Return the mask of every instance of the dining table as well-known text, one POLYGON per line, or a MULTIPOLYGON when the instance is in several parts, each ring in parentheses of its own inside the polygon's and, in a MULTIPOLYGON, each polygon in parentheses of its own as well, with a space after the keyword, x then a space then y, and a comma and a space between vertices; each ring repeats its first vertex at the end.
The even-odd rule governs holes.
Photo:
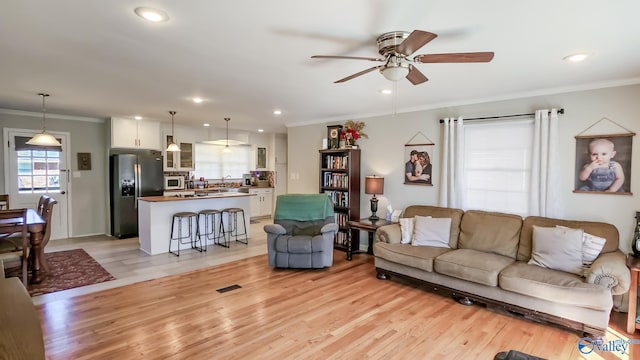
MULTIPOLYGON (((36 209, 28 208, 26 214, 26 219, 20 219, 24 217, 14 218, 6 218, 0 219, 0 234, 10 234, 18 232, 21 232, 22 223, 26 220, 27 228, 29 235, 29 239, 33 261, 30 262, 32 277, 31 275, 30 283, 36 284, 42 282, 43 276, 41 272, 41 262, 44 255, 44 250, 42 247, 42 243, 46 222, 36 209)), ((9 211, 7 210, 0 210, 0 212, 5 211, 9 211)))

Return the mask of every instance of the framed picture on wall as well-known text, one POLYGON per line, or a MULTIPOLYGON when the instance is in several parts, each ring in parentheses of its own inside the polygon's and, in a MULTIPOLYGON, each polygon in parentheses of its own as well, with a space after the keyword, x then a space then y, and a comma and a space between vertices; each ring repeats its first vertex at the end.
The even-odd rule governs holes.
POLYGON ((632 139, 635 134, 625 134, 601 135, 576 136, 575 188, 574 193, 593 193, 612 194, 631 195, 631 169, 632 139))
POLYGON ((405 163, 404 184, 411 185, 421 185, 432 186, 433 168, 431 160, 431 156, 433 152, 434 144, 417 144, 415 145, 405 145, 405 150, 404 155, 405 163))

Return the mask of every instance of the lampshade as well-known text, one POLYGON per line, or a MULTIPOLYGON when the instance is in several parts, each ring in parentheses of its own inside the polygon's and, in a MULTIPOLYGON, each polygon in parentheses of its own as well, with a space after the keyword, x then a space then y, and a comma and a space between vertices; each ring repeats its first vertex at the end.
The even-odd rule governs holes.
POLYGON ((46 125, 45 127, 46 120, 45 115, 46 111, 45 102, 45 98, 51 95, 44 93, 37 94, 42 97, 42 132, 37 134, 25 143, 29 145, 40 146, 62 146, 62 144, 52 135, 46 132, 46 125))
POLYGON ((39 133, 35 135, 29 140, 25 143, 29 145, 42 146, 61 146, 61 143, 52 135, 43 131, 43 132, 39 133))
POLYGON ((375 195, 379 194, 383 194, 384 184, 384 178, 373 175, 374 176, 366 176, 365 181, 365 193, 367 194, 371 194, 375 195))
POLYGON ((172 125, 172 133, 171 131, 172 137, 172 141, 168 146, 166 150, 168 152, 179 152, 181 151, 179 147, 173 140, 175 132, 174 131, 174 115, 177 113, 174 111, 169 111, 170 115, 171 113, 172 125))

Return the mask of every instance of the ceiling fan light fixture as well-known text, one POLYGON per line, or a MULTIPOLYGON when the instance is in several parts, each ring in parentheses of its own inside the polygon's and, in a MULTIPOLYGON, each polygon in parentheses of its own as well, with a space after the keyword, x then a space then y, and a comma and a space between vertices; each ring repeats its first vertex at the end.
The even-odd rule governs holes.
POLYGON ((389 67, 385 67, 380 70, 380 71, 384 77, 388 80, 393 81, 398 81, 404 78, 408 75, 409 71, 409 70, 408 66, 391 66, 389 67))
POLYGON ((39 146, 54 146, 61 147, 62 145, 54 136, 46 132, 46 127, 45 125, 46 121, 45 112, 46 114, 45 99, 50 94, 42 93, 37 94, 42 97, 42 132, 37 134, 27 141, 26 144, 30 145, 39 146))

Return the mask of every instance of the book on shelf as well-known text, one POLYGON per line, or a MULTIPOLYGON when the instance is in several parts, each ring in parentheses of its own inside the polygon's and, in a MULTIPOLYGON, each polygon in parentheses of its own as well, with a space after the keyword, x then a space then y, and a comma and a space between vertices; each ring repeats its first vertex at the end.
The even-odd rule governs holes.
POLYGON ((323 186, 328 187, 343 188, 347 188, 349 184, 349 175, 344 173, 340 173, 326 172, 323 176, 323 186))

